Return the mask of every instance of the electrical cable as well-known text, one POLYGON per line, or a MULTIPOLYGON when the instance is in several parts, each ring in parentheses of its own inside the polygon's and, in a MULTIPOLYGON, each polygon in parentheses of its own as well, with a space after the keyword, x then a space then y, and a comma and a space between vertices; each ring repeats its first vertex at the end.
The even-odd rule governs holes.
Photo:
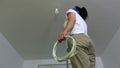
MULTIPOLYGON (((57 45, 59 44, 59 41, 56 41, 53 47, 53 49, 52 54, 54 59, 59 62, 65 61, 71 57, 75 55, 76 47, 76 43, 73 37, 69 35, 66 35, 66 39, 68 39, 68 38, 72 39, 73 44, 71 49, 67 54, 62 57, 58 57, 56 54, 57 45)), ((68 40, 66 40, 66 41, 67 41, 68 40)))

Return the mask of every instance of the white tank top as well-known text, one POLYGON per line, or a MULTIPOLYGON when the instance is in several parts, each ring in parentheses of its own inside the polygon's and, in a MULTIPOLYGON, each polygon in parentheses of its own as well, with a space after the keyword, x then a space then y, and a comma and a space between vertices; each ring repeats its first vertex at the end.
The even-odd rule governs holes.
MULTIPOLYGON (((87 34, 87 25, 86 23, 83 19, 75 10, 72 9, 70 9, 65 13, 68 14, 69 12, 74 12, 76 16, 76 22, 75 22, 75 25, 73 26, 72 30, 70 30, 70 34, 80 34, 80 33, 84 33, 84 34, 89 35, 87 34)), ((66 19, 66 22, 64 23, 64 27, 66 26, 67 20, 68 18, 66 19)), ((67 17, 67 16, 66 17, 67 17)))

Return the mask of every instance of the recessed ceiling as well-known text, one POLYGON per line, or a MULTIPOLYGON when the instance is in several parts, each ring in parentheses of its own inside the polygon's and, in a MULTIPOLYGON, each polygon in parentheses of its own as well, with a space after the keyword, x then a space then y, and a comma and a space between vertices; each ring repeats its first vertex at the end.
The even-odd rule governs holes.
POLYGON ((91 37, 95 43, 96 45, 97 56, 99 56, 103 53, 105 49, 108 45, 110 41, 116 32, 120 25, 119 20, 120 22, 120 4, 119 6, 120 0, 1 0, 0 3, 0 30, 6 38, 17 51, 24 59, 43 59, 52 58, 52 49, 53 45, 56 40, 58 33, 63 30, 63 25, 65 18, 65 11, 70 8, 77 5, 80 6, 85 6, 88 10, 89 17, 87 21, 88 27, 89 32, 88 33, 91 37), (57 15, 56 16, 54 12, 56 7, 57 8, 59 9, 59 14, 57 15))

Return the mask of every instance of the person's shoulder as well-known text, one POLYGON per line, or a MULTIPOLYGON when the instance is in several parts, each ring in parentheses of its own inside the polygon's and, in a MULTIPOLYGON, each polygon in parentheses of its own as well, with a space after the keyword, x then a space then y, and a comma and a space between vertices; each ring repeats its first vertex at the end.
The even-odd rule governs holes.
POLYGON ((76 13, 76 11, 72 9, 70 9, 66 11, 66 15, 67 14, 71 12, 76 13))

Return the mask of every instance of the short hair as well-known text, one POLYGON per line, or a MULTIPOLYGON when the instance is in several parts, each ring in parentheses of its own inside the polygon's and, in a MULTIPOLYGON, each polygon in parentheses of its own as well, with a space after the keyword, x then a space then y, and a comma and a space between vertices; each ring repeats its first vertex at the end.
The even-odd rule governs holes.
POLYGON ((79 6, 75 6, 75 8, 77 8, 79 12, 79 14, 85 21, 87 19, 88 15, 87 9, 84 7, 80 8, 79 6))

